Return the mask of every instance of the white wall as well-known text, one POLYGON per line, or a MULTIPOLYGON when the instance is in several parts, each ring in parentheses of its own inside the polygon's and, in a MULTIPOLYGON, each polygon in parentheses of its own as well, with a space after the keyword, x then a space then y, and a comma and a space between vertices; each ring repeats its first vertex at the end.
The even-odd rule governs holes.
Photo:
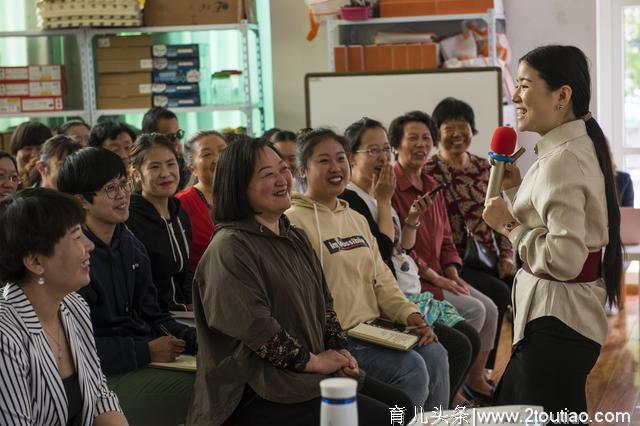
MULTIPOLYGON (((536 0, 535 2, 523 0, 504 0, 507 20, 507 34, 511 45, 513 56, 511 67, 514 77, 518 59, 535 47, 547 44, 561 44, 574 45, 583 50, 591 62, 592 95, 590 109, 597 119, 596 105, 597 59, 596 48, 597 44, 596 27, 596 0, 536 0)), ((538 135, 526 132, 520 135, 519 142, 526 146, 528 150, 519 162, 521 166, 526 169, 534 160, 533 146, 538 139, 538 135)))
MULTIPOLYGON (((305 38, 309 28, 306 16, 306 7, 303 0, 270 0, 271 18, 275 114, 275 126, 283 128, 296 129, 305 125, 304 85, 304 75, 309 72, 321 72, 328 71, 325 29, 323 25, 317 37, 313 42, 308 42, 305 38)), ((513 59, 511 66, 514 73, 518 58, 530 50, 538 46, 551 43, 572 44, 582 49, 591 60, 592 86, 592 102, 591 111, 596 115, 596 66, 597 62, 596 49, 596 0, 504 0, 507 19, 507 33, 512 47, 513 59)), ((532 134, 523 134, 520 139, 529 149, 521 161, 522 166, 533 162, 533 145, 538 137, 532 134)))
POLYGON ((305 126, 305 112, 304 75, 311 72, 328 72, 327 46, 326 29, 322 26, 315 40, 309 43, 306 39, 309 28, 304 0, 270 0, 271 17, 273 86, 275 110, 275 126, 283 129, 296 130, 305 126))

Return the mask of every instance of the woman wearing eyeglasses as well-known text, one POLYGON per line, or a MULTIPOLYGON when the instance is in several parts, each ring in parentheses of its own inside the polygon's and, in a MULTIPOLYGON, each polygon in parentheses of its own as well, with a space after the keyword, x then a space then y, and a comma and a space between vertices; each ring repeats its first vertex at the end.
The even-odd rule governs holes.
POLYGON ((144 244, 150 256, 153 280, 157 287, 160 305, 163 310, 180 311, 192 310, 192 292, 191 285, 193 276, 190 270, 190 254, 192 235, 191 225, 188 215, 180 206, 180 201, 174 197, 180 178, 180 174, 177 155, 172 144, 165 135, 154 133, 141 135, 136 141, 132 151, 131 170, 137 192, 131 195, 130 214, 127 225, 138 239, 144 244))
POLYGON ((131 128, 126 124, 115 121, 107 121, 96 124, 91 130, 88 141, 88 147, 104 148, 117 154, 124 162, 125 168, 129 167, 131 155, 131 149, 135 138, 135 134, 131 128))
POLYGON ((11 194, 16 191, 20 183, 20 179, 18 175, 16 161, 9 153, 0 150, 0 201, 7 197, 11 194))

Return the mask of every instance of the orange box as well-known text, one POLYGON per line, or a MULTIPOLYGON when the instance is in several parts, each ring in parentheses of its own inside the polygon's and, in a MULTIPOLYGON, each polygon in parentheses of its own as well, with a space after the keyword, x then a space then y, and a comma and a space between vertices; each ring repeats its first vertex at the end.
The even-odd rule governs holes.
POLYGON ((490 9, 495 7, 493 0, 437 0, 436 9, 437 14, 455 14, 478 13, 483 13, 490 9))
POLYGON ((392 55, 393 45, 389 44, 378 45, 378 59, 380 66, 380 70, 384 71, 393 70, 392 66, 393 62, 392 55))
POLYGON ((392 70, 405 70, 409 69, 408 64, 408 44, 392 44, 392 70))
POLYGON ((365 69, 364 46, 360 45, 352 45, 348 47, 348 72, 363 72, 365 69))
POLYGON ((437 14, 437 0, 380 0, 380 17, 387 17, 412 16, 433 15, 437 14))
POLYGON ((422 43, 415 43, 407 45, 407 63, 408 69, 413 70, 423 69, 422 65, 423 61, 422 57, 423 53, 422 48, 422 43))
POLYGON ((364 45, 365 65, 365 70, 369 72, 381 71, 381 64, 379 58, 379 52, 378 45, 364 45))
POLYGON ((423 43, 419 46, 421 46, 422 54, 421 56, 422 60, 421 69, 433 69, 438 67, 438 43, 423 43))
POLYGON ((347 46, 335 46, 334 49, 334 56, 335 72, 348 72, 348 65, 347 46))

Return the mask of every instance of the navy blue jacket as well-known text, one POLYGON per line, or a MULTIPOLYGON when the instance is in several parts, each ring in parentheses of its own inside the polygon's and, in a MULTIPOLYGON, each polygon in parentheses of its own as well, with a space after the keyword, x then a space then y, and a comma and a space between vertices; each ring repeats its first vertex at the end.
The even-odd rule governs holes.
POLYGON ((90 283, 79 292, 89 304, 98 354, 100 358, 103 371, 106 375, 131 371, 149 364, 150 358, 148 342, 163 335, 162 326, 177 338, 185 340, 187 345, 186 352, 194 353, 197 346, 195 328, 178 323, 167 313, 160 310, 156 288, 152 281, 149 258, 143 245, 122 223, 116 227, 110 246, 108 246, 88 229, 84 229, 85 234, 96 245, 90 257, 90 283))
POLYGON ((616 182, 616 186, 618 194, 619 203, 621 207, 634 207, 634 194, 633 183, 629 174, 625 172, 619 171, 615 175, 616 182))

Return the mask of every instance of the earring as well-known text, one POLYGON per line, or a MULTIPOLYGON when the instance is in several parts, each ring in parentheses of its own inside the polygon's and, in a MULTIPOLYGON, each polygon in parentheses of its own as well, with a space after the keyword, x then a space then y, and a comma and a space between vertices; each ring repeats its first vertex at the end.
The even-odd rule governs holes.
POLYGON ((562 105, 557 105, 556 108, 557 111, 560 111, 564 109, 564 106, 562 105))
POLYGON ((45 284, 45 280, 44 280, 43 276, 40 276, 37 281, 37 284, 41 286, 45 284))

